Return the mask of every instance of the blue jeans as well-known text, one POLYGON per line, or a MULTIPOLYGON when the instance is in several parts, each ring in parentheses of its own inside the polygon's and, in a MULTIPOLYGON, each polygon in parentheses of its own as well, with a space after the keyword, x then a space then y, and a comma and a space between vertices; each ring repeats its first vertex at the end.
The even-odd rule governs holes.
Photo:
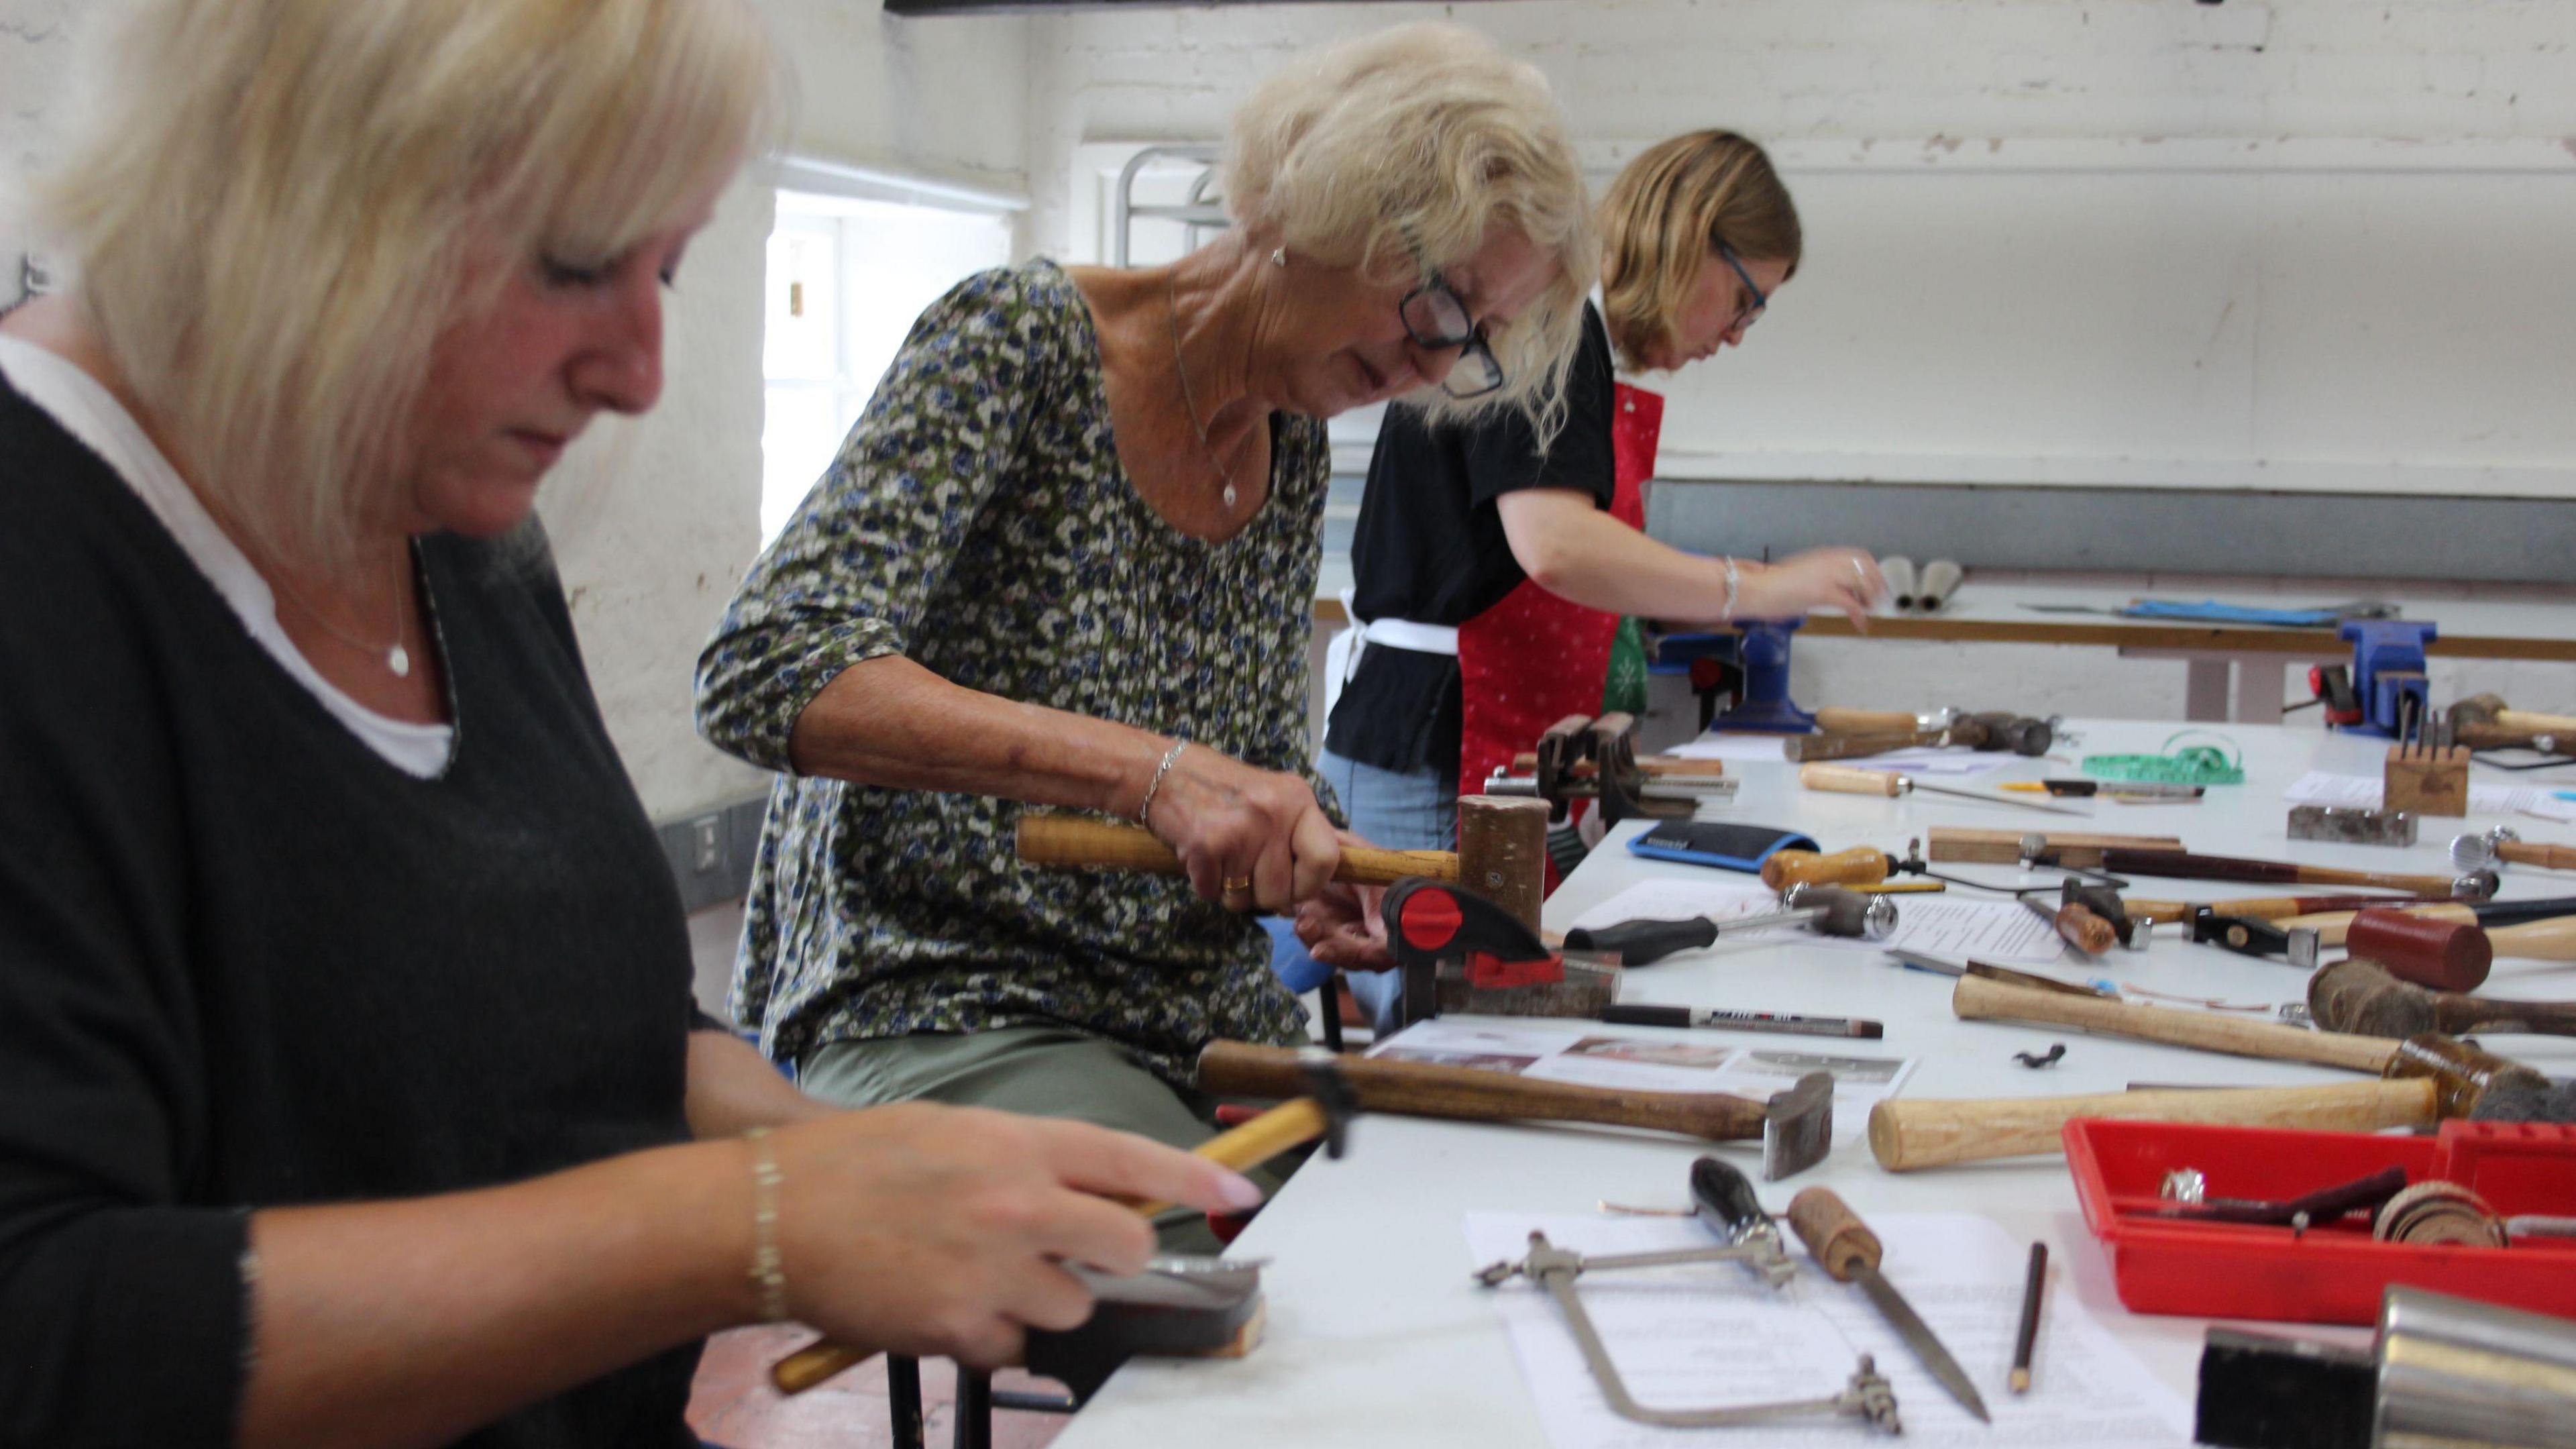
MULTIPOLYGON (((1458 786, 1437 764, 1404 773, 1364 764, 1325 751, 1318 756, 1318 770, 1339 795, 1354 832, 1376 845, 1390 849, 1454 850, 1458 786)), ((1401 987, 1399 972, 1350 974, 1352 992, 1380 1035, 1392 1030, 1401 987)))

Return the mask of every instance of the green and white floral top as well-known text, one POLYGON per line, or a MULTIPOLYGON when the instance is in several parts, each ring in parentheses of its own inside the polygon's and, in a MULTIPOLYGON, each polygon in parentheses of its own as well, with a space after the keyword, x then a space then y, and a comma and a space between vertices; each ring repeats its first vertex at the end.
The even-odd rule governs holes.
MULTIPOLYGON (((1271 497, 1240 535, 1215 545, 1178 534, 1139 497, 1116 457, 1097 339, 1085 300, 1057 265, 1043 260, 973 276, 922 315, 833 464, 741 586, 696 670, 697 723, 711 742, 756 764, 786 772, 790 731, 815 694, 850 665, 900 653, 959 686, 1188 739, 1265 769, 1301 772, 1339 815, 1309 760, 1307 651, 1330 457, 1320 421, 1273 415, 1271 497)), ((1269 938, 1251 919, 1197 899, 1180 878, 1030 869, 1013 855, 1018 802, 785 776, 774 786, 754 868, 731 1005, 774 1059, 796 1061, 828 1042, 1033 1024, 1067 1026, 1115 1041, 1164 1078, 1186 1085, 1197 1049, 1213 1037, 1286 1044, 1302 1033, 1301 1007, 1269 969, 1269 938)))

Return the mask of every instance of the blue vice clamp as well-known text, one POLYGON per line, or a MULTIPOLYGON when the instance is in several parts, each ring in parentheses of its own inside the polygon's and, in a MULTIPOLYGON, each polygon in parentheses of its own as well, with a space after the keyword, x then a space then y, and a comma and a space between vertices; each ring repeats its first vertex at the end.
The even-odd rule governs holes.
POLYGON ((2363 710, 2360 722, 2342 727, 2349 732, 2394 739, 2404 718, 2425 719, 2429 708, 2425 645, 2437 635, 2437 624, 2428 621, 2348 620, 2339 627, 2340 638, 2354 644, 2353 690, 2363 710))

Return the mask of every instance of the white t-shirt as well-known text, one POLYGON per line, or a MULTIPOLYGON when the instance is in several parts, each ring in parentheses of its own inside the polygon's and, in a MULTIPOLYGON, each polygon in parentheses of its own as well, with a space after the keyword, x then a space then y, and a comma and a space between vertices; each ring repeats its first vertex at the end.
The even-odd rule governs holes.
POLYGON ((422 724, 390 718, 361 706, 313 669, 278 622, 273 592, 133 418, 105 388, 69 360, 21 339, 0 335, 0 370, 13 388, 46 412, 114 469, 134 491, 233 610, 251 637, 348 729, 387 762, 415 778, 434 779, 446 770, 455 733, 449 724, 422 724))

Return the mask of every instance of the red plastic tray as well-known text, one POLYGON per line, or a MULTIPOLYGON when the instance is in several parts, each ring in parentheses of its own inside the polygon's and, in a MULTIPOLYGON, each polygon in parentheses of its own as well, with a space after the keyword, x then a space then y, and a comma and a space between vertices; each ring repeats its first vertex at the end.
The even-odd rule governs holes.
POLYGON ((2132 1312, 2363 1325, 2376 1323, 2385 1286, 2401 1284, 2562 1316, 2576 1314, 2576 1243, 2534 1240, 2503 1249, 2407 1246, 2372 1241, 2366 1214, 2297 1235, 2287 1228, 2146 1218, 2167 1171, 2188 1166, 2203 1172, 2210 1196, 2286 1199, 2399 1164, 2411 1183, 2437 1179, 2469 1186, 2501 1214, 2576 1215, 2576 1126, 2446 1121, 2435 1138, 2082 1119, 2067 1124, 2062 1136, 2087 1224, 2110 1253, 2119 1297, 2132 1312))

